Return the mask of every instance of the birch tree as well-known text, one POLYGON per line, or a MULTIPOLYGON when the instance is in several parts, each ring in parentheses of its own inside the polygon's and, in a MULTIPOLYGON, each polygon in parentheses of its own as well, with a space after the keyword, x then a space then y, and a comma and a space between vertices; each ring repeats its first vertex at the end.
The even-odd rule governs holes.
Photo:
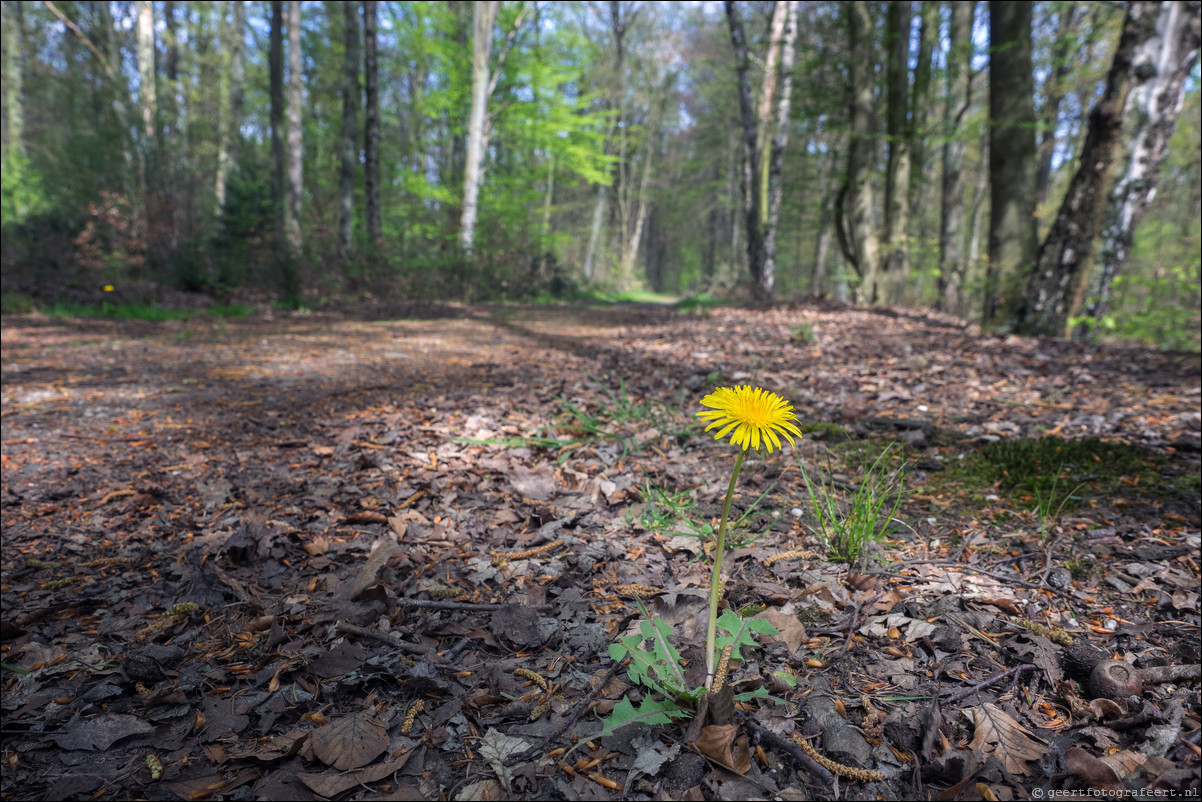
POLYGON ((462 211, 460 226, 460 248, 469 259, 473 253, 479 194, 482 178, 485 126, 487 117, 493 28, 499 11, 499 2, 495 0, 485 0, 473 4, 471 107, 469 120, 462 211))
POLYGON ((1185 85, 1199 57, 1201 1, 1191 0, 1187 2, 1160 2, 1154 35, 1136 46, 1131 65, 1132 77, 1123 112, 1123 123, 1129 143, 1121 173, 1107 202, 1094 283, 1094 300, 1086 313, 1096 320, 1106 313, 1112 284, 1121 271, 1133 243, 1134 233, 1156 193, 1157 180, 1185 98, 1185 85))

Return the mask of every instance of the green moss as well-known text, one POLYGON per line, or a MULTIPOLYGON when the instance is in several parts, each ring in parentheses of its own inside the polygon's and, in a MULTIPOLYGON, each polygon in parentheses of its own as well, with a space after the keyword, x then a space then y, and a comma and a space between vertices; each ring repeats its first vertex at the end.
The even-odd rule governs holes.
POLYGON ((1166 492, 1174 483, 1161 482, 1161 472, 1167 458, 1157 452, 1137 445, 1094 438, 1071 440, 1054 437, 1003 440, 986 445, 977 452, 950 464, 948 469, 932 479, 933 484, 962 488, 973 502, 982 502, 986 494, 995 493, 1030 509, 1040 509, 1052 500, 1058 505, 1064 500, 1062 510, 1071 510, 1081 505, 1087 498, 1144 497, 1166 492))

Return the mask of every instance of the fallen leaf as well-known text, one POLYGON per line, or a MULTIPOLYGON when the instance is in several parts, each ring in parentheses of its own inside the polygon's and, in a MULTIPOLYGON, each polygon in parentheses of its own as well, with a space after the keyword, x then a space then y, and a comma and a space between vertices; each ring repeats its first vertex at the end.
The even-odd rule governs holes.
POLYGON ((975 728, 974 738, 968 746, 985 754, 994 753, 1008 772, 1029 776, 1033 770, 1028 764, 1039 759, 1046 751, 1046 743, 1025 728, 996 705, 987 703, 975 708, 969 708, 965 712, 973 720, 975 728))
POLYGON ((344 771, 361 767, 371 762, 388 748, 390 739, 383 725, 367 712, 358 712, 336 719, 330 723, 313 731, 310 741, 314 756, 324 763, 344 771))

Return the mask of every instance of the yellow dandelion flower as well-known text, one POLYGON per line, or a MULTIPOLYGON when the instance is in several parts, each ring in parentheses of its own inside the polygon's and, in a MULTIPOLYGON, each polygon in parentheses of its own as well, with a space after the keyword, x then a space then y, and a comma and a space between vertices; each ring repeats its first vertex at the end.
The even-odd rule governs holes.
POLYGON ((108 292, 112 292, 116 289, 112 284, 107 284, 103 286, 103 291, 107 293, 108 292))
POLYGON ((700 403, 712 409, 695 414, 701 419, 711 421, 705 431, 719 428, 714 439, 721 439, 730 433, 730 442, 746 450, 760 447, 761 439, 768 453, 782 448, 778 433, 795 446, 792 435, 802 438, 802 433, 793 422, 796 416, 791 405, 778 395, 756 387, 746 385, 719 388, 702 399, 700 403))

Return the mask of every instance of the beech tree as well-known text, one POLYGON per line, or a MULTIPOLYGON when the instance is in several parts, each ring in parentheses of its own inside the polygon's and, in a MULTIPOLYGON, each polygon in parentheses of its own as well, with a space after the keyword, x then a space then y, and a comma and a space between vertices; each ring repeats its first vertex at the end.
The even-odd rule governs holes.
POLYGON ((1037 254, 1036 207, 1036 170, 1038 159, 1031 46, 1032 3, 1028 0, 990 0, 989 169, 990 203, 989 254, 984 291, 982 320, 987 327, 1004 328, 1010 326, 1014 307, 1020 300, 1024 280, 1037 254))

